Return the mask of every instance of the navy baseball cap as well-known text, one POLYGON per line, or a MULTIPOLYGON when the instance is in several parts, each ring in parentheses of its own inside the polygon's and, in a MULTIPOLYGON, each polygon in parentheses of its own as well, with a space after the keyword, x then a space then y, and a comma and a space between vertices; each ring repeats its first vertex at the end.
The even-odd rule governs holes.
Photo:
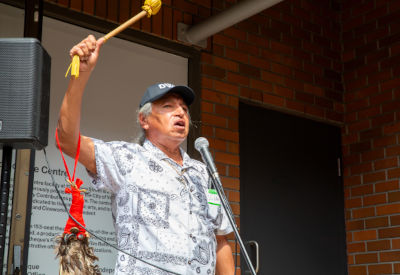
POLYGON ((140 108, 149 102, 153 102, 158 99, 159 99, 165 95, 170 92, 173 92, 179 94, 182 98, 185 103, 189 106, 194 100, 195 99, 195 95, 192 89, 186 86, 175 86, 174 84, 168 83, 158 83, 147 88, 147 89, 141 100, 139 107, 140 108))

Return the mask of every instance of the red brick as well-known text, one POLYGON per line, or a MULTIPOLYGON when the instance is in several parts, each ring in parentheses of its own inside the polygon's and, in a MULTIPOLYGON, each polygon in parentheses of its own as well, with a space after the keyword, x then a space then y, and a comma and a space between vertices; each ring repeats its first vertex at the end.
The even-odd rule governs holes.
POLYGON ((262 71, 262 77, 261 75, 262 80, 264 80, 274 84, 283 84, 285 83, 284 79, 285 78, 281 76, 270 72, 268 71, 262 71))
POLYGON ((279 96, 283 96, 283 97, 292 99, 294 98, 294 94, 293 90, 277 85, 274 85, 273 88, 274 93, 278 95, 279 96))
POLYGON ((346 199, 345 202, 345 207, 346 209, 353 208, 357 208, 362 206, 362 202, 361 198, 353 198, 349 199, 346 199))
POLYGON ((394 124, 385 126, 384 129, 384 133, 387 134, 396 133, 400 132, 400 123, 396 123, 394 124))
POLYGON ((213 83, 214 83, 213 79, 206 77, 202 76, 201 79, 201 84, 203 88, 207 88, 212 89, 213 87, 213 83))
POLYGON ((255 45, 250 44, 243 41, 238 41, 237 49, 241 51, 246 52, 250 54, 255 56, 259 55, 260 48, 255 45))
POLYGON ((375 218, 366 219, 365 222, 365 228, 369 229, 373 228, 386 227, 390 224, 389 223, 388 217, 373 217, 375 218))
POLYGON ((229 191, 228 195, 229 201, 234 202, 240 202, 240 193, 237 191, 229 191))
POLYGON ((222 129, 217 128, 215 131, 216 137, 221 139, 231 141, 238 142, 239 140, 238 132, 237 131, 233 131, 222 129))
POLYGON ((273 95, 265 93, 263 95, 263 102, 269 104, 277 106, 284 106, 284 102, 285 102, 283 98, 273 95))
POLYGON ((366 254, 361 254, 355 255, 355 260, 356 264, 363 264, 370 263, 374 263, 378 262, 378 254, 376 253, 368 253, 366 254))
POLYGON ((399 166, 398 165, 398 158, 396 157, 392 157, 394 158, 387 158, 382 160, 378 160, 374 162, 374 169, 377 170, 385 169, 395 167, 399 166))
POLYGON ((352 210, 352 216, 354 219, 358 219, 363 218, 375 216, 375 209, 372 207, 368 207, 370 208, 364 208, 356 209, 352 210))
POLYGON ((349 103, 347 104, 346 109, 347 112, 351 112, 358 111, 365 108, 369 106, 369 103, 367 99, 365 99, 358 101, 349 103))
POLYGON ((365 244, 364 242, 361 242, 357 243, 353 243, 347 244, 347 249, 348 253, 362 252, 366 251, 365 248, 365 244))
POLYGON ((400 214, 400 203, 396 203, 398 204, 390 204, 376 207, 377 213, 378 216, 385 215, 396 214, 400 214))
POLYGON ((244 87, 241 87, 240 92, 240 96, 246 98, 262 102, 263 98, 263 92, 258 90, 244 87))
POLYGON ((223 103, 223 104, 227 102, 227 96, 223 94, 212 91, 205 89, 203 90, 202 91, 202 99, 205 100, 210 101, 216 103, 223 103))
POLYGON ((357 175, 358 176, 353 176, 344 178, 344 184, 345 186, 349 186, 360 185, 361 183, 361 176, 357 175))
POLYGON ((250 55, 248 59, 249 59, 249 62, 248 62, 250 65, 258 67, 265 70, 270 70, 271 66, 270 67, 270 62, 268 60, 261 58, 260 58, 250 55))
POLYGON ((392 239, 392 249, 400 249, 400 239, 392 239))
POLYGON ((270 47, 272 51, 275 51, 283 54, 290 55, 292 54, 292 48, 282 43, 277 42, 272 40, 271 42, 270 40, 270 47))
POLYGON ((304 91, 311 94, 318 96, 324 96, 324 90, 321 88, 317 86, 312 85, 307 83, 304 83, 304 91))
POLYGON ((396 169, 392 169, 388 170, 388 177, 389 179, 394 178, 399 178, 400 176, 400 168, 394 168, 396 169))
POLYGON ((273 87, 271 83, 262 81, 255 79, 251 79, 250 82, 250 87, 256 89, 260 90, 264 92, 268 92, 269 93, 273 91, 273 87))
POLYGON ((380 149, 377 149, 365 152, 361 154, 362 160, 362 162, 365 162, 373 160, 382 159, 384 156, 384 149, 382 148, 378 148, 380 149))
POLYGON ((214 82, 214 88, 219 91, 225 93, 232 95, 239 95, 239 90, 238 86, 220 81, 216 80, 214 82))
POLYGON ((96 1, 95 10, 96 16, 103 18, 105 18, 107 13, 107 1, 105 0, 98 0, 96 1))
POLYGON ((234 117, 234 118, 238 117, 238 110, 229 106, 217 104, 215 106, 215 113, 222 116, 227 117, 234 117))
POLYGON ((391 192, 389 193, 388 194, 388 201, 391 202, 396 202, 400 201, 400 192, 391 192))
POLYGON ((274 63, 273 62, 269 65, 271 65, 271 71, 272 73, 276 73, 280 75, 289 76, 293 75, 292 74, 292 72, 291 68, 280 64, 274 63))
MULTIPOLYGON (((389 113, 387 114, 381 115, 372 119, 372 127, 380 127, 385 124, 389 123, 393 123, 394 121, 394 114, 389 113)), ((377 106, 378 108, 381 106, 377 106)))
POLYGON ((234 177, 239 178, 240 176, 240 171, 239 167, 235 166, 230 166, 232 165, 228 166, 229 171, 228 175, 231 177, 234 177))
POLYGON ((399 181, 397 180, 392 180, 387 182, 379 183, 375 184, 375 192, 385 192, 395 190, 399 188, 399 181))
POLYGON ((239 40, 246 40, 246 36, 247 36, 246 32, 245 32, 234 27, 229 27, 223 31, 225 35, 229 36, 233 38, 235 38, 239 40))
POLYGON ((221 182, 223 183, 223 187, 226 188, 237 190, 239 190, 240 184, 239 179, 235 178, 227 177, 221 177, 221 182))
POLYGON ((227 75, 227 80, 230 82, 235 83, 239 85, 240 84, 246 86, 248 86, 250 81, 248 77, 244 76, 241 75, 236 73, 230 72, 228 70, 227 75))
POLYGON ((214 135, 214 128, 210 126, 202 125, 201 127, 201 131, 202 135, 209 137, 213 137, 214 135))
POLYGON ((204 113, 202 115, 202 120, 203 124, 204 124, 221 127, 227 127, 227 119, 223 117, 210 114, 204 113))
POLYGON ((399 261, 400 257, 400 251, 392 251, 390 252, 381 252, 380 255, 380 261, 383 262, 390 262, 399 261))
POLYGON ((236 50, 228 48, 225 51, 225 56, 230 59, 240 62, 244 63, 248 63, 249 60, 248 55, 246 52, 236 50))
POLYGON ((381 90, 382 92, 388 90, 399 87, 400 85, 400 78, 396 78, 380 84, 381 90))
POLYGON ((367 196, 363 197, 363 205, 366 206, 381 204, 386 203, 387 201, 386 194, 377 194, 375 195, 367 196))
POLYGON ((353 232, 353 235, 354 241, 358 241, 375 240, 377 238, 377 234, 376 230, 363 230, 365 231, 353 232))
POLYGON ((389 274, 392 274, 392 265, 390 264, 379 264, 375 265, 368 265, 368 274, 371 275, 389 274))
POLYGON ((346 222, 346 228, 347 232, 352 231, 359 231, 364 229, 364 220, 351 220, 346 222))
POLYGON ((238 97, 230 96, 228 98, 228 105, 233 107, 237 109, 239 104, 239 100, 238 97))
POLYGON ((83 12, 93 15, 94 15, 94 0, 87 0, 83 1, 83 12))
POLYGON ((380 239, 389 238, 400 237, 400 227, 393 227, 389 228, 381 229, 378 230, 378 234, 380 239))
POLYGON ((373 185, 369 184, 371 185, 364 185, 356 187, 351 188, 351 195, 352 197, 357 196, 359 196, 373 193, 373 185))
POLYGON ((400 263, 394 263, 393 266, 395 274, 400 274, 400 263))
POLYGON ((226 71, 222 69, 211 65, 203 64, 202 67, 202 73, 207 76, 211 76, 216 78, 221 79, 225 78, 226 72, 226 71))
POLYGON ((350 266, 348 267, 349 275, 367 275, 367 266, 350 266))
POLYGON ((260 78, 261 74, 261 72, 260 68, 252 66, 245 64, 240 63, 239 66, 239 72, 244 75, 257 78, 260 78))
MULTIPOLYGON (((163 16, 163 26, 162 24, 163 30, 163 35, 167 38, 172 39, 173 33, 172 26, 171 22, 172 22, 173 15, 172 17, 172 10, 171 8, 167 6, 163 6, 162 10, 163 16)), ((133 11, 132 14, 136 14, 137 12, 133 11)))
POLYGON ((390 221, 392 226, 399 225, 400 225, 400 215, 395 215, 390 217, 390 221))
POLYGON ((238 155, 230 154, 222 152, 215 152, 215 161, 221 163, 235 165, 239 165, 239 159, 238 155))
MULTIPOLYGON (((352 144, 357 142, 358 138, 358 137, 357 133, 353 133, 346 135, 342 135, 342 145, 347 145, 352 144)), ((357 155, 358 161, 357 163, 361 162, 360 161, 359 155, 357 155)), ((354 156, 356 156, 355 154, 354 156)))
POLYGON ((367 242, 367 250, 370 251, 391 250, 390 249, 390 240, 379 240, 377 241, 373 241, 367 242))
POLYGON ((219 34, 215 34, 214 36, 213 34, 213 43, 223 46, 226 46, 231 48, 235 48, 236 44, 236 40, 224 35, 219 34))
MULTIPOLYGON (((370 128, 370 124, 369 120, 361 120, 363 121, 358 121, 354 123, 351 123, 347 126, 350 133, 355 132, 359 132, 370 128)), ((365 141, 356 144, 352 144, 351 147, 352 152, 360 152, 365 151, 370 149, 370 143, 369 141, 365 141)))
MULTIPOLYGON (((386 147, 391 145, 396 144, 396 137, 394 136, 387 136, 385 137, 377 138, 373 140, 373 145, 375 148, 380 147, 386 147)), ((398 153, 393 153, 399 155, 400 153, 400 146, 398 146, 398 151, 398 153)), ((390 149, 389 148, 385 150, 388 152, 388 149, 390 152, 390 149)), ((397 148, 397 147, 390 147, 393 148, 397 148)))
POLYGON ((355 165, 350 168, 352 176, 353 175, 360 174, 372 171, 372 164, 370 163, 362 163, 364 164, 356 165, 355 165))
POLYGON ((235 62, 227 59, 222 58, 215 56, 214 57, 214 65, 220 68, 227 69, 225 70, 236 72, 238 71, 238 63, 235 62))

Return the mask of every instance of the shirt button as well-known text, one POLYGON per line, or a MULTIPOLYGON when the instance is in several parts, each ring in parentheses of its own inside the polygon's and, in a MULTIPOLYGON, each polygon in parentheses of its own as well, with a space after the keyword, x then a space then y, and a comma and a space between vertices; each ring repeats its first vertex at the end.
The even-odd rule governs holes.
POLYGON ((192 214, 192 211, 190 211, 189 214, 192 214))

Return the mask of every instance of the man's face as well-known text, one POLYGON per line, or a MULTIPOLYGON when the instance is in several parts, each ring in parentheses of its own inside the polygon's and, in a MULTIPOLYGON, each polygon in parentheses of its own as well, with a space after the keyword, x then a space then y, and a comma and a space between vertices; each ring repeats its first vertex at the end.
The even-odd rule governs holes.
POLYGON ((153 102, 152 107, 152 112, 146 119, 147 134, 149 138, 154 138, 161 143, 164 141, 172 141, 182 143, 187 136, 189 129, 189 120, 188 107, 179 95, 172 93, 170 93, 153 102))

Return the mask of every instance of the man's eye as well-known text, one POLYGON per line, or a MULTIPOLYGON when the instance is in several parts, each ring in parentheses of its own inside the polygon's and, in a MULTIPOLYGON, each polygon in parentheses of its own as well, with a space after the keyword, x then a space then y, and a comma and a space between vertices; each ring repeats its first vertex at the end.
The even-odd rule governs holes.
POLYGON ((170 108, 172 106, 168 104, 165 105, 163 105, 163 108, 170 108))

